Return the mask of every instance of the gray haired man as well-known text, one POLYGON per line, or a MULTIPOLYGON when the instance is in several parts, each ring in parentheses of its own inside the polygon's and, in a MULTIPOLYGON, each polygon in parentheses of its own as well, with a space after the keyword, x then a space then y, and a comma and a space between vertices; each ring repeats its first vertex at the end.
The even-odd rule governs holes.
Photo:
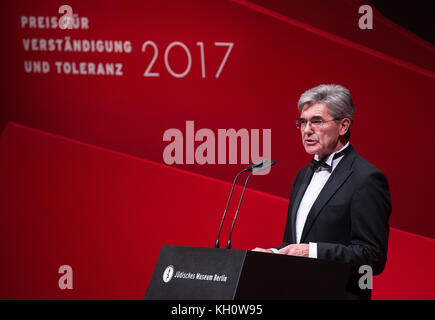
POLYGON ((269 249, 255 248, 254 251, 266 252, 348 262, 353 267, 344 299, 370 299, 372 290, 358 288, 358 270, 363 264, 371 267, 375 275, 382 272, 386 264, 391 206, 390 194, 387 180, 382 172, 358 154, 349 142, 354 115, 354 105, 349 90, 339 85, 321 85, 302 93, 298 103, 300 117, 295 123, 300 132, 306 153, 314 155, 311 163, 299 171, 294 181, 291 193, 283 242, 279 247, 269 249))

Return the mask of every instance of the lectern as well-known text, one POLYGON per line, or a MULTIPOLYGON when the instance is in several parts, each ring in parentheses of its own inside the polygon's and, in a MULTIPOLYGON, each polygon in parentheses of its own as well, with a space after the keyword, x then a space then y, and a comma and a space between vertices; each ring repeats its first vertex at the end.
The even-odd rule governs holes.
POLYGON ((218 300, 293 299, 342 299, 350 270, 350 265, 343 262, 328 261, 317 259, 256 252, 244 250, 173 246, 163 246, 146 292, 145 299, 154 300, 218 300))

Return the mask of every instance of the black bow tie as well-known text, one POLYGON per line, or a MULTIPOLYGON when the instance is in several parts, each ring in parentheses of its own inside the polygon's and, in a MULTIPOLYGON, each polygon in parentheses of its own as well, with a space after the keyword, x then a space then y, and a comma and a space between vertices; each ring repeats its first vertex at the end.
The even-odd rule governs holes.
POLYGON ((319 161, 314 159, 312 159, 311 164, 312 167, 315 172, 319 167, 325 168, 329 171, 333 170, 332 169, 332 166, 327 164, 327 163, 323 161, 319 161))
MULTIPOLYGON (((313 159, 312 158, 311 165, 314 171, 321 167, 327 169, 328 171, 332 171, 332 165, 329 165, 325 162, 321 160, 320 161, 313 159)), ((334 153, 333 160, 334 160, 344 155, 351 149, 348 147, 343 150, 335 154, 334 153)))

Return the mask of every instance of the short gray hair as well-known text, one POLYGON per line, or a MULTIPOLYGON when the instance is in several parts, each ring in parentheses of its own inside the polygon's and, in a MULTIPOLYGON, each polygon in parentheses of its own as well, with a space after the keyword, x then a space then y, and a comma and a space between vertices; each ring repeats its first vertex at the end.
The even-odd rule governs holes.
POLYGON ((351 121, 351 125, 345 137, 348 141, 350 138, 350 132, 354 117, 354 104, 349 90, 340 85, 332 84, 327 85, 323 84, 308 90, 301 95, 297 105, 300 113, 305 105, 310 106, 317 103, 323 103, 327 105, 329 114, 335 119, 349 118, 351 121))

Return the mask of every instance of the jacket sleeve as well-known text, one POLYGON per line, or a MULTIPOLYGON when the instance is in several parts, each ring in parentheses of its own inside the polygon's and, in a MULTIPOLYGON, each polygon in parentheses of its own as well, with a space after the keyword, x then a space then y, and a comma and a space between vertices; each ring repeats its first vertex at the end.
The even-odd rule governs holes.
POLYGON ((361 265, 367 265, 371 266, 374 275, 380 274, 386 265, 389 229, 389 216, 391 212, 391 205, 390 194, 387 179, 379 170, 369 175, 359 187, 352 197, 350 205, 351 225, 351 242, 347 245, 334 243, 318 242, 317 247, 318 258, 329 260, 337 260, 349 262, 351 264, 353 273, 357 272, 361 265))

